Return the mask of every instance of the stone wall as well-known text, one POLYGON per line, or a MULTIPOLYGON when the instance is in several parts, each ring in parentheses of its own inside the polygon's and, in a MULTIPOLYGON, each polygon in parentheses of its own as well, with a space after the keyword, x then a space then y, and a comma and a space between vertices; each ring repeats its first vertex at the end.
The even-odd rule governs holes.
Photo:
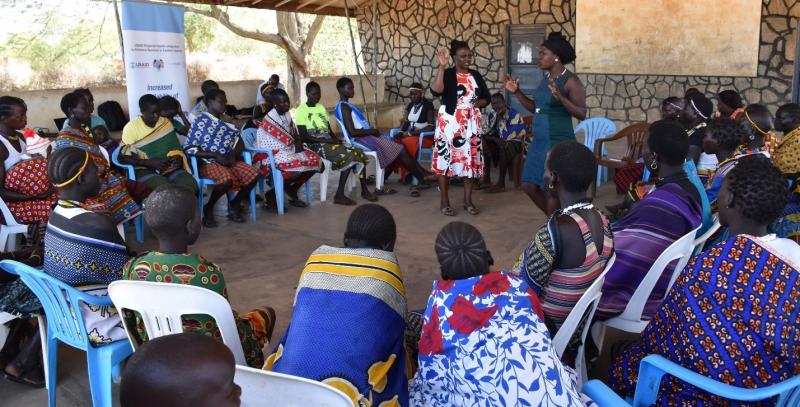
MULTIPOLYGON (((426 84, 430 82, 435 71, 437 47, 447 47, 452 38, 465 39, 473 48, 477 70, 485 74, 489 87, 498 90, 502 87, 500 79, 504 73, 506 26, 510 24, 546 24, 549 31, 560 30, 574 42, 575 0, 464 0, 459 2, 438 0, 378 0, 378 15, 377 50, 373 49, 372 10, 366 7, 359 23, 365 64, 369 72, 372 68, 372 59, 376 56, 378 72, 386 75, 387 101, 399 101, 407 95, 407 86, 416 81, 426 84)), ((636 75, 578 74, 585 86, 590 117, 608 117, 618 122, 653 121, 659 119, 659 102, 670 95, 681 96, 687 87, 695 87, 710 96, 724 89, 734 89, 741 93, 747 103, 766 103, 775 109, 775 105, 790 101, 800 3, 794 0, 763 0, 758 77, 711 77, 636 75)))

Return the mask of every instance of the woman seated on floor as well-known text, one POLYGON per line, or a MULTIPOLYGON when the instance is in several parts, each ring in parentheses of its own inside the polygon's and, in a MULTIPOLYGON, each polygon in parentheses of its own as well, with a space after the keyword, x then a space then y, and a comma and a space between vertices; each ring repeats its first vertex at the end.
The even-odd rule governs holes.
MULTIPOLYGON (((149 228, 158 239, 158 250, 145 253, 130 260, 123 269, 123 278, 129 280, 186 284, 208 289, 228 299, 225 280, 221 268, 197 254, 189 253, 189 246, 195 243, 201 231, 200 219, 196 192, 181 186, 165 184, 154 190, 146 200, 145 220, 149 228)), ((263 346, 270 340, 275 320, 275 311, 267 306, 242 314, 233 312, 247 364, 252 367, 260 367, 264 364, 263 346)), ((206 315, 185 315, 182 321, 185 332, 193 332, 219 338, 219 330, 213 318, 206 315)), ((132 319, 126 314, 126 326, 136 328, 140 341, 147 341, 147 334, 137 316, 132 319)))
POLYGON ((239 130, 232 124, 225 122, 222 118, 227 102, 225 91, 217 89, 210 89, 204 99, 207 110, 195 118, 190 129, 185 148, 186 153, 197 157, 199 177, 212 179, 215 183, 208 201, 203 208, 203 226, 212 228, 217 226, 213 209, 218 200, 230 192, 236 193, 235 197, 228 202, 228 219, 234 222, 241 223, 245 222, 242 203, 256 184, 258 173, 256 169, 237 159, 243 150, 243 144, 240 140, 239 130))
MULTIPOLYGON (((298 191, 314 174, 321 171, 321 158, 315 152, 305 149, 300 135, 289 113, 290 105, 288 94, 283 89, 273 89, 270 93, 270 99, 273 107, 260 123, 255 144, 255 148, 272 150, 276 168, 281 171, 284 179, 284 186, 290 205, 297 207, 306 207, 309 205, 298 197, 298 191)), ((253 158, 254 165, 261 173, 266 178, 270 171, 269 156, 264 153, 257 153, 253 158)), ((274 187, 265 195, 265 205, 270 208, 276 208, 276 195, 274 187)))
POLYGON ((344 145, 341 139, 333 133, 331 129, 326 108, 320 103, 321 89, 318 83, 311 81, 306 86, 307 102, 300 105, 294 112, 294 118, 299 132, 308 148, 316 153, 322 158, 331 162, 333 171, 340 171, 339 184, 334 199, 334 203, 345 205, 355 205, 355 202, 345 195, 345 188, 348 177, 351 172, 359 178, 361 186, 361 197, 373 203, 379 199, 367 187, 365 168, 368 162, 368 157, 360 149, 350 146, 344 145))
MULTIPOLYGON (((108 284, 121 278, 123 267, 130 257, 120 230, 114 220, 106 214, 95 212, 87 205, 87 199, 98 194, 101 187, 98 171, 90 152, 74 147, 65 147, 54 152, 49 157, 48 176, 58 190, 59 200, 49 220, 44 241, 44 272, 49 275, 92 295, 105 296, 108 284)), ((96 345, 126 338, 119 316, 113 307, 92 307, 80 303, 90 341, 96 345)))
MULTIPOLYGON (((377 153, 380 167, 386 170, 387 177, 393 166, 402 166, 421 182, 426 183, 437 178, 431 172, 423 168, 416 159, 410 155, 400 143, 391 141, 383 137, 378 129, 370 128, 370 124, 358 107, 347 101, 354 96, 354 84, 350 78, 344 77, 338 79, 336 85, 340 98, 335 109, 336 118, 344 125, 342 131, 348 134, 351 142, 356 142, 377 153)), ((379 190, 374 191, 376 195, 391 194, 397 192, 387 186, 383 191, 379 190)), ((411 195, 415 197, 419 196, 419 187, 411 186, 411 195)))
POLYGON ((758 104, 751 104, 746 107, 743 112, 737 119, 742 125, 747 133, 746 137, 738 154, 749 154, 763 152, 770 156, 775 150, 780 140, 778 136, 772 133, 773 123, 773 118, 770 112, 764 105, 758 104))
POLYGON ((488 189, 487 193, 505 192, 505 186, 506 176, 515 159, 520 156, 523 150, 523 143, 527 138, 527 127, 521 114, 514 109, 507 106, 504 97, 500 92, 491 96, 491 104, 493 112, 489 116, 489 131, 483 137, 484 171, 483 179, 477 189, 481 189, 491 184, 491 168, 493 160, 499 167, 499 177, 497 183, 488 189))
POLYGON ((90 121, 90 107, 85 97, 77 93, 71 93, 64 96, 61 101, 61 108, 68 118, 67 123, 51 146, 54 152, 66 148, 74 147, 87 151, 97 170, 97 174, 101 181, 99 193, 89 199, 87 203, 93 210, 110 212, 116 224, 123 224, 141 214, 141 207, 133 200, 126 186, 126 182, 111 171, 107 151, 97 144, 95 139, 88 129, 90 121))
POLYGON ((538 297, 532 294, 523 280, 512 274, 490 271, 492 260, 482 236, 476 228, 463 222, 452 222, 444 227, 437 236, 435 248, 443 279, 434 282, 425 313, 419 345, 419 367, 410 384, 410 397, 412 406, 463 406, 470 405, 491 406, 522 405, 526 402, 558 406, 583 406, 588 399, 578 392, 578 387, 569 369, 562 364, 551 344, 550 336, 538 310, 538 297))
POLYGON ((555 145, 548 155, 545 165, 544 181, 548 192, 558 197, 561 206, 538 231, 534 238, 520 256, 513 271, 525 280, 529 286, 542 301, 545 321, 552 335, 556 333, 582 295, 602 272, 614 249, 614 243, 610 223, 600 211, 593 206, 588 194, 597 170, 597 164, 593 152, 583 145, 574 141, 565 141, 555 145))
POLYGON ((23 100, 12 96, 1 96, 0 101, 0 160, 4 161, 0 169, 0 196, 18 223, 26 224, 43 225, 47 224, 52 206, 57 202, 57 196, 47 176, 47 160, 40 156, 33 157, 27 154, 25 138, 20 131, 27 126, 27 106, 23 100))
POLYGON ((135 165, 136 180, 146 185, 151 191, 161 185, 169 183, 179 184, 197 193, 197 183, 191 173, 187 158, 184 152, 171 121, 161 116, 159 100, 153 95, 145 94, 139 100, 140 116, 135 118, 125 125, 122 134, 122 152, 119 156, 119 162, 135 165))
MULTIPOLYGON (((419 83, 414 82, 409 86, 409 97, 410 101, 405 109, 406 115, 399 129, 400 131, 394 136, 394 140, 398 141, 403 145, 410 156, 416 159, 418 156, 420 133, 427 132, 431 132, 430 136, 422 140, 422 148, 432 148, 434 143, 432 134, 435 129, 436 120, 434 107, 431 101, 425 97, 425 88, 419 83)), ((410 173, 401 167, 401 178, 405 179, 410 173)))
POLYGON ((774 154, 773 159, 776 166, 791 183, 791 192, 788 203, 779 217, 770 227, 770 231, 776 233, 778 237, 792 239, 800 243, 800 104, 790 103, 780 107, 776 113, 776 130, 783 132, 783 137, 774 154))
MULTIPOLYGON (((797 375, 800 364, 800 303, 796 290, 800 282, 800 247, 795 242, 768 234, 767 227, 780 213, 787 201, 788 189, 783 175, 762 154, 741 158, 725 178, 718 197, 721 224, 730 230, 731 237, 699 255, 682 271, 653 319, 644 331, 640 340, 617 357, 611 369, 611 385, 618 392, 626 396, 634 394, 641 359, 650 354, 658 354, 703 376, 737 387, 762 388, 784 381, 797 375)), ((714 396, 666 374, 660 385, 658 405, 728 405, 729 401, 714 396)))
POLYGON ((348 395, 355 405, 408 406, 408 387, 404 341, 406 306, 405 290, 402 274, 393 250, 396 239, 396 226, 392 215, 384 208, 376 204, 365 204, 355 209, 349 217, 344 238, 344 247, 321 246, 311 254, 301 275, 296 294, 291 322, 279 344, 265 364, 264 369, 317 380, 332 386, 348 395))
MULTIPOLYGON (((683 128, 675 122, 661 120, 650 125, 649 135, 643 147, 644 164, 658 177, 655 189, 634 205, 626 216, 613 225, 614 247, 617 259, 606 275, 601 299, 596 314, 598 319, 608 319, 622 313, 636 289, 655 261, 669 245, 701 225, 702 215, 700 192, 690 180, 683 168, 689 149, 689 141, 683 128)), ((655 287, 644 309, 644 317, 650 317, 655 313, 665 293, 674 265, 670 265, 665 270, 655 287)))

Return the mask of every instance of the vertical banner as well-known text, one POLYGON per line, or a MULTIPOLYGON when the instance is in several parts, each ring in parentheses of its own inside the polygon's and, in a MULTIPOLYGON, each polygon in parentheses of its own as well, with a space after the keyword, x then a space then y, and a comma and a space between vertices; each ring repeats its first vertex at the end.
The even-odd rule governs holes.
POLYGON ((129 113, 132 119, 140 114, 138 103, 139 98, 145 94, 153 94, 157 96, 171 95, 179 101, 183 110, 192 108, 189 104, 184 33, 184 7, 162 4, 128 1, 121 1, 124 55, 129 113))

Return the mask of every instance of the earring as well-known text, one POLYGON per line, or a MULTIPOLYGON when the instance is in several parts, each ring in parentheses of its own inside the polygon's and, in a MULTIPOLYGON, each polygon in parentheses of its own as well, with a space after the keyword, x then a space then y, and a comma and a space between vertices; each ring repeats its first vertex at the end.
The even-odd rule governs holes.
POLYGON ((755 141, 755 137, 754 135, 750 135, 749 138, 749 140, 753 141, 754 139, 755 141))
POLYGON ((558 62, 560 60, 557 58, 556 57, 555 62, 558 62))
POLYGON ((656 161, 653 161, 649 166, 651 170, 651 171, 655 171, 658 167, 658 165, 656 161))
POLYGON ((554 188, 554 183, 552 182, 548 185, 548 189, 551 190, 555 189, 554 188))

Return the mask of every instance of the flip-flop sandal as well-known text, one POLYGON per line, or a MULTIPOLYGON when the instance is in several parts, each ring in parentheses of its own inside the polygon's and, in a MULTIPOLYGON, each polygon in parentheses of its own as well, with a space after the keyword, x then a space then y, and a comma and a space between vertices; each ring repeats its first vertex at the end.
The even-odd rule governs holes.
POLYGON ((357 204, 356 202, 351 199, 345 197, 342 199, 335 198, 334 200, 334 204, 342 205, 347 206, 352 206, 357 204))
POLYGON ((361 196, 361 197, 369 202, 376 202, 378 201, 378 197, 374 195, 367 195, 362 193, 361 196))
POLYGON ((386 187, 388 188, 379 189, 375 189, 373 193, 377 196, 391 195, 396 193, 397 191, 391 188, 386 187))
POLYGON ((35 388, 40 389, 45 387, 45 381, 38 383, 24 377, 19 376, 15 376, 5 372, 2 373, 5 379, 13 382, 31 387, 35 388))
POLYGON ((504 187, 492 186, 486 190, 486 193, 492 194, 506 192, 506 188, 504 187))
POLYGON ((238 223, 245 223, 246 219, 239 213, 235 212, 229 212, 227 216, 228 219, 233 222, 238 223))
POLYGON ((206 216, 206 217, 203 218, 203 222, 202 223, 204 227, 209 228, 215 228, 219 225, 218 224, 215 219, 211 218, 210 218, 206 216))
POLYGON ((299 199, 293 199, 291 197, 288 201, 288 203, 292 206, 300 208, 304 208, 308 206, 309 205, 305 202, 299 199))
POLYGON ((473 206, 464 205, 463 207, 465 211, 471 215, 477 215, 481 212, 480 211, 477 207, 473 206))
POLYGON ((455 212, 452 207, 448 206, 446 207, 440 208, 441 213, 446 216, 455 216, 455 212))
POLYGON ((419 189, 415 187, 411 187, 410 190, 410 196, 416 198, 421 196, 419 189))

